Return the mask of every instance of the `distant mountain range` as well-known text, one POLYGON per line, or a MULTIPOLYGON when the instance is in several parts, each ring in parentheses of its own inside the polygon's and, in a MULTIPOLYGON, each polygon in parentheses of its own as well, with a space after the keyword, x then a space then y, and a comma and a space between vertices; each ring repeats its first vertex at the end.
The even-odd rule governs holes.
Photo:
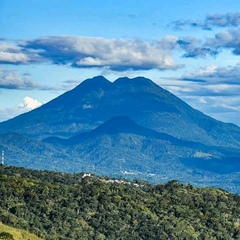
POLYGON ((153 182, 158 182, 176 179, 202 186, 207 185, 223 187, 231 191, 240 192, 239 178, 240 174, 240 128, 233 124, 229 124, 218 121, 192 108, 184 102, 169 92, 163 89, 150 80, 142 77, 132 79, 126 78, 120 78, 112 83, 103 77, 99 76, 86 80, 72 90, 67 92, 37 109, 4 122, 0 123, 0 149, 5 150, 7 163, 15 165, 39 169, 47 169, 73 172, 88 171, 105 175, 130 178, 143 178, 153 182))

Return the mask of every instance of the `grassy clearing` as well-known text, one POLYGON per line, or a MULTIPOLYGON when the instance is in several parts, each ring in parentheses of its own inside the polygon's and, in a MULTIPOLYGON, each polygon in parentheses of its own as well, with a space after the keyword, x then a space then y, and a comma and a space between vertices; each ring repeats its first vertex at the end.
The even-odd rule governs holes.
POLYGON ((7 226, 8 225, 4 225, 1 221, 0 223, 0 233, 3 232, 7 232, 11 234, 12 235, 13 235, 14 240, 41 240, 40 238, 33 234, 32 234, 25 230, 15 228, 7 226))

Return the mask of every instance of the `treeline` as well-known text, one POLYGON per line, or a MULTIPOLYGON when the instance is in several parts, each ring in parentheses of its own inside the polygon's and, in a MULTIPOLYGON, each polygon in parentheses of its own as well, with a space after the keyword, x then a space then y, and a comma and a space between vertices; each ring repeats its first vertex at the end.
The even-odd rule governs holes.
POLYGON ((61 173, 57 172, 27 170, 23 168, 0 166, 0 221, 8 225, 25 229, 46 240, 81 239, 109 239, 125 239, 129 240, 152 239, 178 239, 230 239, 240 239, 240 195, 232 194, 220 189, 204 188, 196 188, 190 185, 179 184, 178 181, 172 181, 166 184, 152 185, 144 181, 136 180, 135 182, 99 177, 94 175, 61 173))

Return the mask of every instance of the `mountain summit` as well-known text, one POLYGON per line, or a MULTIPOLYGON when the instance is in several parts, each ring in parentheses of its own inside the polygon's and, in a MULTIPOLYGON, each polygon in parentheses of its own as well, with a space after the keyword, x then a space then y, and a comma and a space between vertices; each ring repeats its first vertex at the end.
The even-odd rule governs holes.
POLYGON ((40 169, 47 169, 73 172, 88 171, 100 174, 133 178, 143 178, 155 182, 176 179, 198 185, 220 186, 236 192, 240 192, 240 187, 238 186, 240 167, 240 128, 233 124, 229 124, 218 121, 194 109, 171 93, 165 90, 147 78, 139 77, 132 79, 124 77, 112 82, 101 76, 86 80, 76 87, 38 108, 7 121, 0 123, 0 147, 7 150, 8 162, 10 164, 40 169))
POLYGON ((26 113, 4 122, 0 123, 0 133, 5 133, 11 131, 20 132, 40 139, 50 136, 70 137, 77 133, 92 130, 106 121, 116 116, 125 116, 130 118, 140 125, 157 131, 165 133, 184 140, 201 142, 201 143, 219 146, 240 147, 240 128, 232 124, 228 124, 215 120, 192 108, 184 102, 169 92, 165 90, 147 78, 141 77, 130 79, 126 77, 120 78, 112 83, 102 76, 98 76, 91 79, 86 80, 72 90, 67 92, 38 108, 30 112, 26 113))

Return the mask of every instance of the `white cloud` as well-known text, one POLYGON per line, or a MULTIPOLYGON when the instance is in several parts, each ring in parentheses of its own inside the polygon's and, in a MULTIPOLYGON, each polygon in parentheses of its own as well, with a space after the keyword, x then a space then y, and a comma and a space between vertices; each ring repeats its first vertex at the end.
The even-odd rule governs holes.
POLYGON ((0 42, 0 62, 7 63, 11 63, 15 64, 20 63, 26 63, 31 59, 27 56, 28 55, 23 53, 21 48, 20 47, 13 44, 8 43, 0 42))
POLYGON ((84 68, 87 67, 103 67, 118 71, 123 71, 132 69, 136 70, 159 69, 163 70, 168 69, 174 69, 178 67, 174 62, 171 55, 169 53, 171 49, 170 46, 173 46, 176 42, 176 38, 169 36, 164 39, 153 42, 142 41, 140 40, 110 39, 97 37, 55 36, 48 36, 27 41, 21 46, 28 50, 32 49, 37 50, 39 55, 41 55, 42 59, 47 59, 56 64, 69 64, 74 67, 84 68))
POLYGON ((43 104, 37 100, 27 96, 23 99, 23 102, 18 105, 18 108, 24 111, 27 111, 32 110, 36 108, 41 106, 43 104))
POLYGON ((24 55, 26 54, 20 53, 12 53, 0 51, 0 62, 11 63, 25 63, 29 60, 28 56, 24 55))
POLYGON ((239 85, 240 87, 240 64, 236 64, 235 66, 217 67, 219 66, 212 65, 204 67, 198 69, 192 73, 186 74, 182 77, 182 79, 195 81, 193 80, 202 80, 202 82, 214 84, 220 84, 239 85))
POLYGON ((2 70, 1 68, 0 77, 0 88, 17 89, 21 89, 26 88, 33 87, 34 84, 31 79, 27 76, 20 76, 18 72, 11 70, 2 70))
POLYGON ((46 86, 44 86, 32 80, 30 74, 21 74, 16 71, 12 70, 5 70, 0 68, 0 89, 10 89, 27 90, 38 89, 43 90, 47 90, 54 89, 54 87, 46 86))
POLYGON ((17 116, 21 114, 29 111, 41 106, 43 104, 37 100, 30 97, 26 96, 22 101, 21 103, 13 107, 9 107, 0 109, 1 114, 0 115, 0 122, 10 119, 17 116))
POLYGON ((206 76, 211 74, 216 73, 217 69, 218 69, 218 67, 214 65, 211 65, 204 68, 201 68, 196 71, 191 75, 196 76, 200 76, 198 77, 202 76, 206 76))
POLYGON ((171 35, 168 35, 164 38, 158 39, 157 44, 158 42, 159 46, 161 46, 162 49, 167 50, 171 50, 175 49, 178 45, 178 42, 179 38, 175 36, 171 35))
POLYGON ((34 63, 47 62, 81 68, 95 68, 93 67, 103 68, 115 71, 138 70, 144 70, 157 69, 161 70, 174 69, 181 67, 175 63, 170 52, 178 47, 178 38, 170 35, 164 38, 154 41, 134 40, 130 40, 118 38, 114 38, 110 39, 99 37, 69 36, 52 36, 42 37, 30 40, 22 41, 18 43, 14 44, 6 42, 0 42, 0 63, 13 64, 29 64, 34 63))

